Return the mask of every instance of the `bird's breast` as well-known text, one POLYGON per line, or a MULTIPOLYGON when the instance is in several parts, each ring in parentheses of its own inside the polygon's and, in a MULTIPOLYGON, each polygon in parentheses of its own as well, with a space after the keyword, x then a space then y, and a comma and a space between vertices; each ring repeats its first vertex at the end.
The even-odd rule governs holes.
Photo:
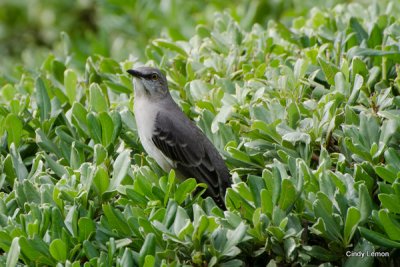
POLYGON ((168 158, 157 148, 152 140, 153 133, 154 129, 154 125, 157 115, 160 110, 158 106, 154 103, 150 101, 145 97, 135 97, 134 104, 134 110, 137 128, 139 137, 143 147, 148 154, 157 162, 164 171, 168 172, 174 167, 174 163, 168 158))

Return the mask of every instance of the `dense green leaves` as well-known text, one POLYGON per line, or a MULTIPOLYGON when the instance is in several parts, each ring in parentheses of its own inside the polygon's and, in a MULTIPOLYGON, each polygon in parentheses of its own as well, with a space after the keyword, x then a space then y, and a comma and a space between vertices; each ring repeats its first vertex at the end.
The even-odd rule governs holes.
MULTIPOLYGON (((396 17, 397 4, 381 9, 354 4, 337 5, 326 10, 315 8, 294 20, 272 21, 263 26, 250 23, 262 20, 256 8, 269 9, 259 2, 249 8, 246 16, 239 12, 214 13, 213 24, 198 25, 195 31, 182 30, 185 26, 164 25, 168 29, 143 47, 149 65, 157 65, 167 74, 172 96, 221 152, 231 172, 233 185, 225 195, 227 210, 219 209, 211 198, 204 198, 205 185, 196 183, 194 178, 183 180, 173 170, 166 174, 145 152, 138 139, 132 104, 132 82, 126 70, 143 64, 134 58, 125 56, 122 61, 107 56, 108 49, 119 49, 131 42, 117 38, 112 48, 103 47, 102 40, 97 40, 88 58, 79 59, 76 40, 62 33, 63 53, 56 49, 33 71, 16 67, 12 73, 1 76, 0 107, 0 265, 59 266, 201 266, 332 265, 385 264, 394 261, 400 247, 400 206, 399 97, 399 23, 396 17), (359 262, 347 255, 347 251, 364 252, 389 252, 387 257, 365 257, 359 262)), ((163 4, 163 14, 179 21, 187 6, 171 0, 170 10, 163 4)), ((124 18, 123 11, 132 8, 122 1, 112 1, 110 10, 119 18, 124 18)), ((138 0, 134 5, 150 21, 142 29, 148 29, 150 22, 159 23, 148 9, 153 2, 143 7, 138 0)), ((186 29, 195 28, 190 17, 186 29)))

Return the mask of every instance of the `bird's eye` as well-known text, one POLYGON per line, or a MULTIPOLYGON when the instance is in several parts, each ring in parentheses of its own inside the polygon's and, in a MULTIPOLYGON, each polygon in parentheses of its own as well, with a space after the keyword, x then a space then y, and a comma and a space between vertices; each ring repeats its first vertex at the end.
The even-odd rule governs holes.
POLYGON ((154 73, 151 75, 151 79, 153 80, 157 80, 158 79, 158 75, 154 73))

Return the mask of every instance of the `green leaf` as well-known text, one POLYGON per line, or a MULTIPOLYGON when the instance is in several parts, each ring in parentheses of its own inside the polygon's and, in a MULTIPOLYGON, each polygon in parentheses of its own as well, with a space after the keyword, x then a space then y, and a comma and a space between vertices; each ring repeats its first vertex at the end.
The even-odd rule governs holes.
POLYGON ((373 231, 363 227, 358 227, 359 230, 362 236, 372 243, 376 245, 385 247, 390 248, 400 248, 400 242, 396 242, 388 238, 380 233, 373 231))
POLYGON ((113 171, 112 178, 109 185, 108 191, 112 191, 116 189, 121 183, 123 179, 126 175, 130 166, 130 150, 126 150, 121 153, 118 156, 113 165, 113 171))
POLYGON ((64 83, 64 75, 63 75, 65 71, 65 65, 61 62, 57 60, 54 60, 53 59, 51 69, 52 67, 52 72, 54 76, 60 83, 64 83))
POLYGON ((110 178, 108 173, 104 168, 103 166, 99 166, 97 169, 93 179, 93 182, 100 196, 109 188, 110 178))
POLYGON ((166 215, 164 218, 163 224, 168 228, 173 224, 176 214, 178 206, 177 202, 173 200, 170 200, 168 203, 166 210, 166 215))
POLYGON ((144 266, 144 264, 146 260, 146 256, 150 255, 154 257, 155 256, 156 248, 156 239, 154 234, 152 233, 148 233, 142 246, 139 253, 139 266, 144 266))
POLYGON ((72 143, 70 158, 70 167, 73 169, 78 169, 81 165, 83 163, 81 159, 80 154, 78 151, 75 146, 75 142, 72 143))
MULTIPOLYGON (((390 119, 391 120, 386 120, 382 123, 381 130, 381 134, 379 140, 379 142, 381 142, 386 145, 388 144, 388 143, 395 134, 396 133, 398 128, 398 124, 396 120, 390 119)), ((400 163, 399 158, 397 161, 397 167, 399 167, 400 163)), ((394 150, 392 148, 386 151, 389 153, 394 150)), ((386 156, 386 152, 385 150, 385 154, 386 156)), ((390 161, 387 163, 391 163, 390 161)), ((391 156, 389 155, 388 155, 389 157, 391 156)))
POLYGON ((50 118, 51 106, 51 104, 49 96, 45 85, 42 79, 40 77, 36 79, 36 86, 35 86, 37 91, 36 94, 36 99, 39 111, 40 111, 40 119, 42 123, 46 120, 50 118))
POLYGON ((375 171, 378 175, 380 177, 386 181, 390 183, 393 183, 397 177, 397 175, 398 169, 397 169, 390 165, 385 165, 387 166, 377 166, 375 167, 375 171))
POLYGON ((46 162, 49 166, 52 171, 59 177, 61 178, 62 177, 69 174, 65 167, 60 164, 56 161, 52 159, 49 155, 45 154, 43 154, 44 159, 45 157, 46 162))
POLYGON ((361 76, 361 77, 365 77, 369 75, 369 71, 367 66, 365 62, 359 57, 356 57, 352 59, 351 64, 351 71, 354 82, 356 79, 357 74, 361 76))
POLYGON ((204 236, 206 232, 210 225, 210 222, 205 215, 201 215, 200 218, 201 219, 194 220, 193 223, 195 227, 193 237, 195 238, 194 243, 197 244, 197 242, 201 242, 202 237, 204 236))
POLYGON ((317 223, 322 226, 322 222, 326 229, 326 230, 321 229, 323 234, 327 236, 331 240, 340 242, 342 236, 340 232, 340 228, 338 224, 334 220, 332 216, 333 210, 333 205, 330 199, 322 192, 317 192, 317 200, 313 204, 313 209, 316 217, 320 217, 317 223))
POLYGON ((165 48, 172 51, 176 52, 183 56, 187 57, 186 51, 181 47, 174 42, 169 41, 162 39, 157 39, 152 41, 153 45, 160 47, 165 48))
POLYGON ((64 241, 60 239, 55 239, 50 243, 49 250, 53 258, 60 262, 65 262, 67 258, 67 247, 64 241))
POLYGON ((83 243, 83 250, 85 254, 88 259, 91 259, 99 257, 99 252, 95 247, 91 241, 85 240, 83 243))
POLYGON ((113 121, 109 115, 105 112, 101 112, 98 117, 101 127, 101 142, 104 147, 108 147, 111 143, 113 140, 113 136, 114 126, 113 121))
POLYGON ((81 133, 83 134, 90 135, 88 134, 89 132, 87 118, 88 113, 84 106, 80 103, 79 102, 75 102, 72 107, 72 122, 76 128, 81 129, 81 133))
POLYGON ((368 219, 371 214, 373 208, 372 204, 372 200, 370 196, 369 192, 366 185, 364 184, 360 184, 358 189, 359 199, 358 209, 360 212, 360 222, 364 222, 368 219))
POLYGON ((35 131, 36 135, 36 141, 37 143, 44 151, 55 154, 59 159, 61 157, 61 153, 59 147, 57 147, 54 143, 45 133, 42 129, 38 129, 35 131))
POLYGON ((341 72, 337 72, 335 75, 334 82, 335 80, 335 89, 342 94, 346 96, 350 95, 349 94, 350 88, 349 90, 350 85, 349 84, 345 79, 345 77, 343 73, 341 72))
POLYGON ((274 206, 275 205, 278 203, 282 189, 281 187, 283 178, 282 180, 281 171, 280 173, 279 168, 278 163, 277 165, 275 161, 275 165, 272 170, 272 175, 267 178, 266 183, 268 190, 271 194, 272 198, 272 202, 274 206))
POLYGON ((14 144, 15 143, 12 143, 10 148, 10 152, 13 166, 17 177, 19 181, 22 181, 28 177, 28 171, 25 165, 22 160, 20 153, 17 150, 14 144))
POLYGON ((249 156, 245 153, 237 149, 232 147, 228 147, 228 151, 231 155, 234 158, 243 162, 250 163, 251 163, 251 160, 249 156))
POLYGON ((182 207, 178 206, 173 226, 174 233, 179 237, 183 229, 189 224, 190 224, 190 220, 189 217, 186 212, 182 207))
POLYGON ((108 105, 107 100, 101 89, 99 85, 95 83, 92 83, 89 88, 89 92, 90 106, 92 111, 94 111, 98 113, 103 112, 107 112, 108 110, 108 105))
POLYGON ((393 166, 394 166, 393 172, 395 172, 396 168, 398 170, 400 170, 400 153, 396 150, 394 148, 390 148, 386 150, 384 154, 385 159, 388 165, 393 166))
POLYGON ((225 124, 227 120, 231 114, 233 110, 232 106, 230 105, 223 105, 217 114, 214 118, 211 125, 211 131, 214 135, 219 129, 219 124, 225 124))
POLYGON ((64 218, 59 208, 55 206, 55 207, 52 208, 51 213, 51 226, 49 230, 50 230, 52 239, 60 238, 62 234, 62 228, 65 227, 64 224, 63 220, 64 218))
POLYGON ((120 113, 122 122, 123 122, 125 128, 126 126, 129 130, 134 131, 137 129, 135 118, 132 112, 125 109, 120 113))
POLYGON ((292 129, 296 129, 297 128, 297 124, 300 119, 300 112, 298 106, 294 103, 292 102, 287 108, 288 122, 288 126, 292 128, 292 129))
POLYGON ((364 56, 369 57, 373 56, 382 57, 386 56, 386 57, 395 59, 396 57, 394 56, 399 56, 400 54, 400 52, 396 51, 385 51, 374 49, 367 48, 363 48, 358 46, 357 46, 350 48, 347 52, 347 56, 350 60, 351 59, 357 56, 364 57, 364 56))
POLYGON ((84 240, 88 240, 90 236, 94 233, 96 229, 95 222, 91 219, 87 217, 83 217, 78 220, 79 239, 82 243, 84 240))
POLYGON ((266 186, 262 177, 255 176, 253 175, 249 175, 248 178, 248 183, 250 190, 251 191, 255 206, 257 207, 261 207, 261 197, 262 199, 261 190, 262 190, 266 188, 266 186))
POLYGON ((103 204, 103 210, 104 214, 108 221, 110 229, 114 229, 118 232, 123 236, 130 236, 132 235, 132 231, 130 229, 125 217, 123 216, 122 212, 108 204, 103 204))
POLYGON ((344 229, 343 240, 345 248, 349 245, 356 229, 360 221, 361 215, 359 210, 355 207, 350 207, 347 211, 346 219, 344 229))
POLYGON ((241 213, 243 217, 249 220, 251 220, 255 209, 248 201, 245 197, 241 196, 240 193, 239 193, 231 188, 227 188, 226 199, 226 203, 227 207, 232 207, 233 209, 240 210, 241 213))
POLYGON ((135 181, 134 185, 134 189, 151 199, 155 198, 154 197, 154 195, 152 191, 152 183, 151 183, 146 175, 140 174, 141 175, 137 175, 135 181))
POLYGON ((278 204, 280 208, 284 211, 285 211, 293 205, 297 197, 297 193, 295 188, 292 182, 288 179, 283 179, 282 181, 281 192, 278 204))
POLYGON ((380 127, 376 117, 370 114, 364 113, 364 112, 360 114, 360 133, 363 139, 362 141, 363 145, 368 147, 368 150, 374 143, 378 144, 379 142, 380 133, 379 129, 380 127))
POLYGON ((134 190, 127 188, 126 191, 126 193, 129 199, 133 201, 135 203, 142 204, 140 205, 146 206, 148 203, 148 199, 143 195, 140 193, 134 190))
POLYGON ((341 257, 341 255, 337 255, 334 251, 326 249, 320 246, 314 245, 312 246, 304 246, 305 253, 306 253, 317 259, 325 261, 334 261, 341 257))
POLYGON ((1 94, 7 102, 13 100, 14 97, 17 91, 16 90, 14 86, 8 83, 3 86, 2 86, 0 90, 1 94))
POLYGON ((10 267, 14 267, 17 265, 20 254, 20 250, 19 239, 18 237, 14 237, 12 241, 11 246, 7 254, 6 266, 10 267))
POLYGON ((381 75, 381 69, 379 67, 375 66, 374 67, 370 69, 368 75, 368 79, 366 83, 366 84, 369 89, 370 92, 372 87, 373 88, 378 81, 379 83, 379 79, 381 75))
POLYGON ((113 142, 114 144, 116 140, 120 134, 122 127, 122 121, 120 113, 114 110, 115 111, 110 112, 110 114, 109 114, 112 120, 113 124, 113 131, 111 139, 112 144, 113 142))
POLYGON ((261 192, 261 203, 262 211, 267 214, 271 215, 273 210, 273 206, 271 194, 269 194, 269 193, 266 189, 262 189, 261 192))
POLYGON ((347 103, 350 105, 354 104, 356 101, 359 95, 361 87, 362 87, 364 81, 363 77, 358 74, 356 74, 354 83, 352 91, 347 103))
POLYGON ((125 248, 124 253, 121 258, 121 266, 135 266, 134 260, 133 257, 131 250, 127 249, 126 250, 125 248))
MULTIPOLYGON (((30 181, 30 180, 26 179, 23 181, 15 184, 15 189, 16 201, 17 201, 22 205, 25 203, 37 203, 37 204, 41 203, 41 197, 37 187, 30 181)), ((33 223, 32 226, 34 225, 33 223)))
POLYGON ((102 143, 102 131, 101 124, 96 114, 92 112, 91 112, 87 114, 87 123, 90 134, 90 135, 96 143, 102 143))
POLYGON ((381 210, 378 212, 379 218, 386 232, 390 239, 397 241, 400 241, 400 224, 397 220, 397 219, 393 217, 385 210, 381 210))
POLYGON ((368 41, 368 47, 370 48, 374 48, 381 45, 382 43, 383 33, 382 29, 380 29, 377 23, 375 23, 370 32, 369 38, 368 41))
POLYGON ((188 179, 187 179, 178 185, 178 187, 176 190, 175 195, 175 199, 178 204, 181 204, 186 198, 188 194, 192 193, 194 189, 195 189, 197 184, 195 179, 194 178, 190 178, 188 179))
POLYGON ((209 94, 210 88, 208 84, 202 80, 197 79, 192 81, 189 84, 189 89, 190 95, 194 102, 195 101, 199 101, 203 99, 209 94))
POLYGON ((367 33, 363 28, 359 22, 355 17, 352 17, 350 20, 350 25, 355 33, 356 33, 356 37, 358 41, 359 44, 363 41, 367 39, 368 38, 368 34, 367 33))
POLYGON ((151 267, 155 266, 155 257, 152 255, 147 255, 146 254, 145 259, 143 266, 146 267, 151 267))
POLYGON ((205 26, 200 24, 196 26, 196 32, 199 36, 203 38, 210 37, 210 30, 205 26))
POLYGON ((265 133, 266 134, 273 139, 276 143, 280 144, 282 139, 281 135, 276 131, 276 125, 272 124, 268 124, 263 121, 256 120, 252 122, 251 129, 257 129, 265 133))
POLYGON ((99 165, 104 162, 107 157, 107 151, 102 145, 98 144, 97 143, 94 147, 94 163, 95 161, 96 165, 99 165))
POLYGON ((23 123, 20 118, 16 115, 12 113, 9 113, 5 119, 4 123, 4 127, 7 132, 7 141, 9 149, 11 145, 13 142, 17 148, 20 146, 20 142, 22 138, 23 127, 23 123))
POLYGON ((123 93, 128 94, 132 93, 132 91, 131 89, 124 86, 118 83, 116 83, 109 81, 104 81, 104 84, 113 91, 117 93, 123 93))
POLYGON ((232 248, 233 247, 237 246, 243 239, 245 236, 248 226, 243 222, 242 222, 233 230, 228 230, 226 236, 227 240, 224 247, 223 252, 223 254, 227 254, 232 248))
POLYGON ((293 73, 294 73, 294 77, 297 81, 305 76, 310 63, 308 59, 306 58, 298 58, 294 66, 293 73))
POLYGON ((310 135, 306 133, 298 132, 291 132, 282 136, 282 139, 291 143, 294 145, 298 142, 301 142, 305 144, 310 144, 311 140, 310 135))
POLYGON ((398 196, 399 195, 382 193, 378 195, 378 197, 381 202, 383 207, 386 208, 390 211, 398 214, 400 213, 400 197, 398 196))
POLYGON ((168 200, 173 188, 175 187, 175 172, 172 168, 169 173, 167 178, 166 185, 162 185, 160 180, 160 185, 163 190, 165 191, 164 202, 163 201, 164 206, 167 205, 168 200))
POLYGON ((38 265, 45 265, 54 266, 55 262, 52 258, 50 253, 48 245, 41 239, 37 236, 34 237, 34 239, 28 239, 23 236, 19 238, 19 243, 21 251, 30 261, 38 263, 38 265))
POLYGON ((78 211, 76 206, 72 206, 69 210, 65 218, 64 222, 66 227, 70 233, 73 237, 77 237, 78 233, 78 228, 77 224, 78 218, 78 211))
POLYGON ((67 69, 64 73, 64 84, 67 96, 71 105, 74 103, 77 97, 77 74, 71 69, 67 69))
POLYGON ((326 78, 326 81, 331 85, 335 84, 334 83, 334 78, 336 74, 336 73, 340 71, 338 67, 332 63, 319 56, 317 58, 318 62, 321 67, 324 74, 326 78))

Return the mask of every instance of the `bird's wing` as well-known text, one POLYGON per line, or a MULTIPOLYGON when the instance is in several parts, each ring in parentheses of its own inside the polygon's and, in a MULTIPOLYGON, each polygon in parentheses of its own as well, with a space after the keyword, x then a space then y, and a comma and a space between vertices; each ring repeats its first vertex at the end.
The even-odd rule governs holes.
POLYGON ((200 182, 208 184, 208 193, 213 197, 220 197, 219 178, 215 165, 213 163, 212 154, 209 153, 209 145, 205 142, 209 142, 202 132, 187 118, 179 114, 164 113, 159 112, 156 117, 155 125, 153 133, 152 140, 158 149, 160 149, 164 155, 171 159, 177 164, 177 168, 184 176, 196 178, 200 182), (176 116, 172 118, 175 114, 176 116))

